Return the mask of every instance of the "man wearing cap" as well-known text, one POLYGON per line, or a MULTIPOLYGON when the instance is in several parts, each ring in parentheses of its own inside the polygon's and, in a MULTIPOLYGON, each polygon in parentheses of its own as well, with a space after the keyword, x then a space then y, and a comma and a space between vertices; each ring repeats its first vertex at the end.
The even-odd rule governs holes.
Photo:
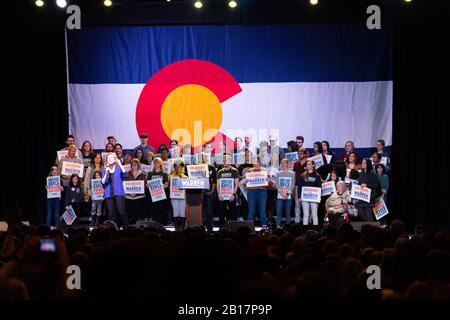
POLYGON ((133 154, 135 154, 137 149, 139 147, 143 149, 143 159, 146 160, 147 156, 147 152, 150 151, 154 153, 155 153, 155 151, 153 147, 147 144, 148 142, 148 134, 146 133, 141 133, 140 136, 141 144, 134 148, 134 150, 133 154))

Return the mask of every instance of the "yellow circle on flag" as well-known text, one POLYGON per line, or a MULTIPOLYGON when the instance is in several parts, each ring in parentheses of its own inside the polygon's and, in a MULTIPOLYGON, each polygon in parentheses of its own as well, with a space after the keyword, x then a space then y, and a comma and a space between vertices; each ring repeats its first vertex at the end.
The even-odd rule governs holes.
POLYGON ((222 120, 222 110, 220 102, 215 94, 210 90, 204 86, 193 84, 187 84, 179 87, 175 89, 168 95, 163 104, 161 111, 161 124, 166 134, 171 138, 179 139, 182 144, 190 143, 195 147, 212 139, 216 135, 220 128, 222 120))

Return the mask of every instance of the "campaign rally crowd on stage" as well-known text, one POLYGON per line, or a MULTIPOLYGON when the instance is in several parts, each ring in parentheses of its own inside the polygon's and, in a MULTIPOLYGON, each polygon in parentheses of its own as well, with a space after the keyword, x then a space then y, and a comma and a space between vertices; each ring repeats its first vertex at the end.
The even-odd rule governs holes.
POLYGON ((153 220, 165 226, 172 225, 177 229, 183 229, 186 224, 186 190, 181 189, 178 180, 188 178, 203 178, 209 180, 208 188, 202 191, 204 226, 212 233, 216 216, 221 227, 228 220, 248 220, 264 226, 275 223, 279 226, 293 222, 316 226, 321 225, 337 226, 351 220, 376 221, 386 221, 389 184, 390 159, 385 149, 385 142, 381 139, 377 140, 370 157, 362 158, 352 141, 345 142, 344 152, 335 154, 327 141, 315 141, 312 149, 306 150, 302 135, 288 142, 286 148, 279 145, 276 137, 272 135, 257 145, 253 145, 250 136, 238 137, 231 143, 226 144, 226 140, 209 142, 195 149, 189 144, 181 145, 175 139, 156 148, 148 144, 148 133, 140 133, 140 143, 132 150, 126 151, 115 137, 109 135, 104 150, 93 150, 91 141, 84 141, 79 148, 74 144, 74 135, 67 135, 65 148, 59 151, 47 178, 47 212, 45 224, 57 226, 62 221, 69 225, 78 217, 91 217, 91 224, 95 226, 109 220, 126 229, 140 219, 153 220))

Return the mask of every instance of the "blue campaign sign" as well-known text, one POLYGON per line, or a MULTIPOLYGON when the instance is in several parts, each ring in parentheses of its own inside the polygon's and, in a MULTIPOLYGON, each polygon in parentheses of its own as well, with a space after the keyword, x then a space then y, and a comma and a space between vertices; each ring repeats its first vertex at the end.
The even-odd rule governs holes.
POLYGON ((182 178, 184 179, 179 179, 179 185, 176 186, 180 189, 209 189, 210 185, 209 184, 209 179, 207 178, 182 178))

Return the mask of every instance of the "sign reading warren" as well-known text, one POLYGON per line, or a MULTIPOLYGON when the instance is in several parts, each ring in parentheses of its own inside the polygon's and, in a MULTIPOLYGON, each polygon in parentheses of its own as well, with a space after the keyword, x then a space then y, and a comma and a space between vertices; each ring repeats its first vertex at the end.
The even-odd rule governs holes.
POLYGON ((315 187, 302 187, 301 192, 301 201, 310 202, 315 202, 320 203, 321 199, 321 188, 315 187))
POLYGON ((317 169, 323 165, 324 165, 323 156, 324 155, 321 154, 314 156, 307 159, 313 161, 315 165, 316 170, 317 169))
POLYGON ((63 162, 61 173, 62 175, 71 176, 72 174, 76 174, 81 178, 83 177, 84 169, 84 165, 79 163, 75 163, 64 161, 63 162))
POLYGON ((209 176, 209 172, 208 165, 206 164, 201 164, 197 165, 187 165, 187 169, 188 175, 190 178, 208 178, 209 176))
POLYGON ((124 190, 126 194, 144 194, 145 192, 144 180, 136 180, 132 181, 123 181, 123 184, 124 190))
POLYGON ((351 197, 354 199, 360 200, 369 203, 370 201, 371 194, 371 190, 370 188, 359 186, 361 185, 352 184, 351 193, 351 197))
POLYGON ((209 179, 207 178, 182 178, 184 179, 180 179, 178 183, 178 187, 181 189, 209 189, 210 185, 209 184, 209 179))
POLYGON ((322 189, 322 196, 326 196, 331 194, 335 192, 336 192, 336 186, 334 181, 330 181, 322 183, 321 187, 322 189))
POLYGON ((268 186, 267 175, 267 173, 264 169, 263 171, 251 172, 247 172, 246 175, 247 182, 246 186, 247 188, 268 186))

